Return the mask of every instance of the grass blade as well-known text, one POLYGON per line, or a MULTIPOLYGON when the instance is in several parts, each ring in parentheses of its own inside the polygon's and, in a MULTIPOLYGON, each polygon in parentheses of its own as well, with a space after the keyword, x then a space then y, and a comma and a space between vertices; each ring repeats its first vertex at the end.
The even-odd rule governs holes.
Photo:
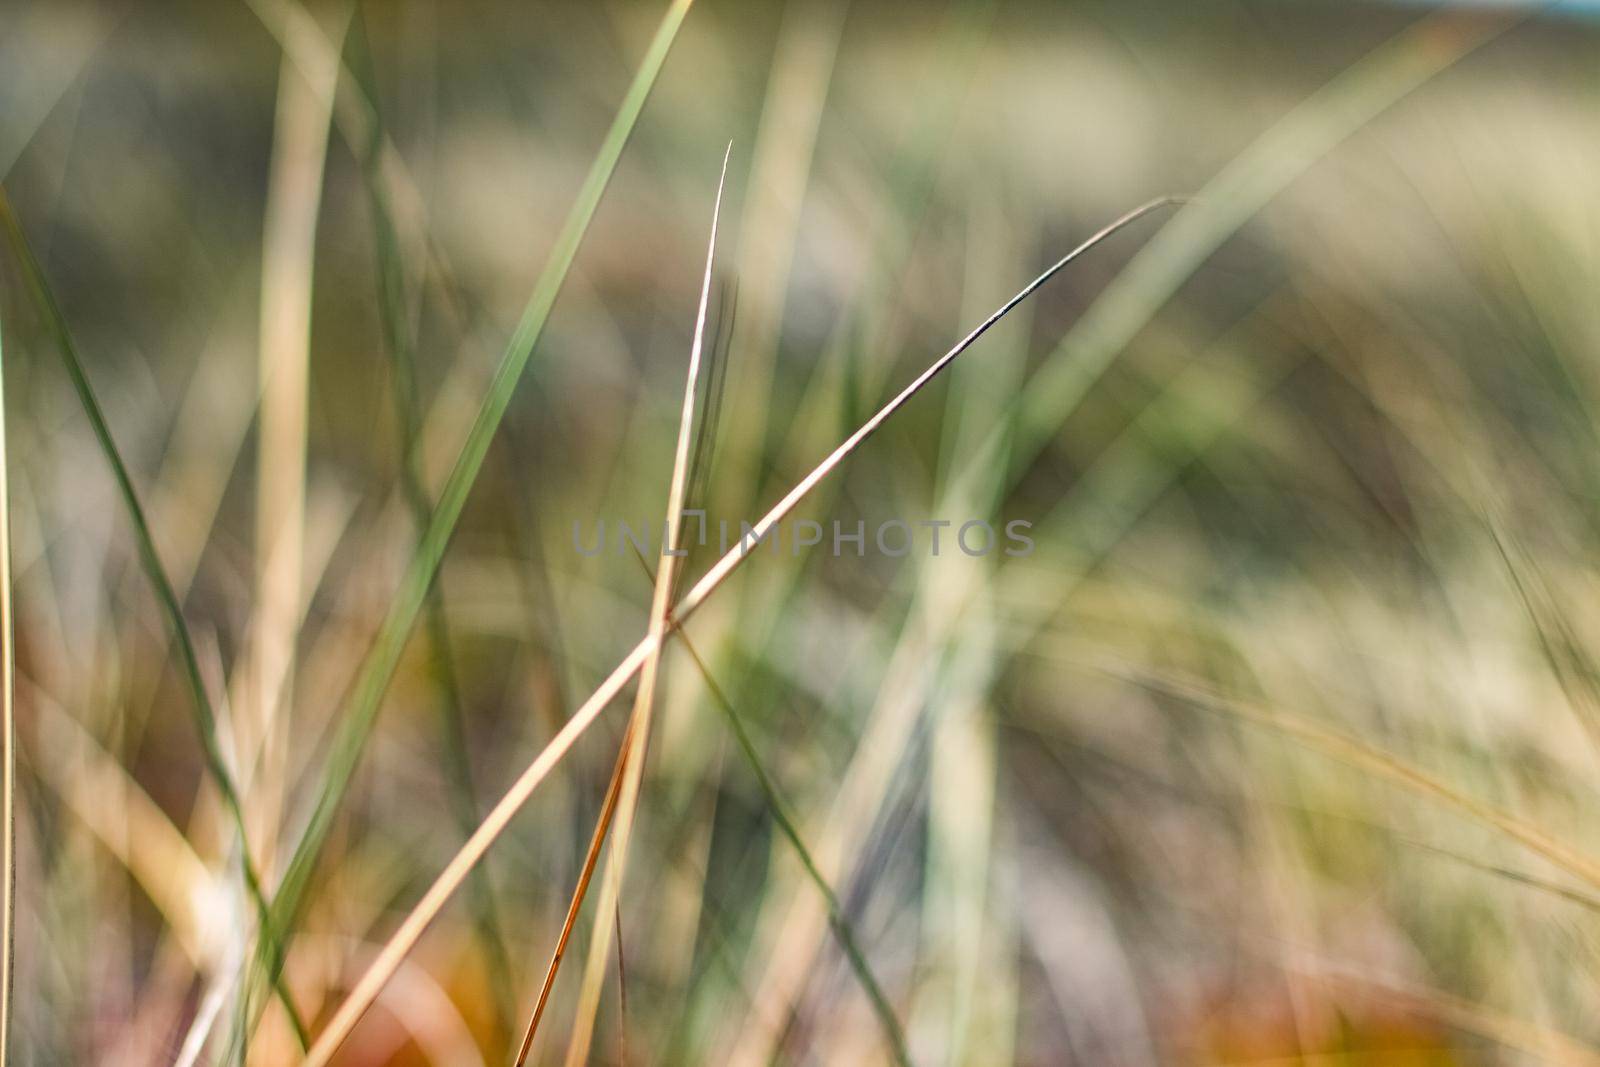
POLYGON ((617 161, 645 103, 693 0, 673 0, 659 27, 578 194, 502 358, 421 539, 343 710, 305 833, 289 863, 273 908, 273 920, 287 929, 302 903, 316 859, 325 841, 409 635, 426 598, 456 524, 513 393, 551 311, 617 161))
POLYGON ((305 835, 289 866, 273 911, 280 922, 295 914, 317 854, 327 834, 402 651, 492 439, 557 296, 617 160, 692 0, 674 0, 583 184, 465 440, 430 521, 354 685, 353 694, 346 705, 305 835))
POLYGON ((830 926, 877 1016, 896 1064, 908 1067, 910 1060, 903 1029, 887 997, 872 971, 835 893, 800 834, 798 826, 778 791, 737 711, 685 633, 678 635, 685 650, 696 666, 714 701, 723 713, 739 747, 757 782, 775 822, 798 856, 807 875, 825 902, 830 926))
POLYGON ((761 542, 777 523, 782 521, 807 494, 865 442, 880 426, 982 337, 985 333, 1069 264, 1116 233, 1156 211, 1189 202, 1183 197, 1160 197, 1135 208, 1103 227, 1036 277, 932 364, 866 421, 772 507, 741 542, 721 558, 687 593, 674 613, 680 623, 699 607, 761 542))
MULTIPOLYGON (((665 640, 665 633, 648 632, 578 709, 522 773, 404 919, 334 1018, 350 1013, 349 1025, 370 1005, 383 981, 398 965, 535 790, 665 640)), ((759 537, 784 518, 819 481, 834 469, 880 425, 1014 307, 1079 256, 1151 212, 1178 201, 1165 197, 1137 208, 1100 230, 1040 275, 943 356, 830 455, 765 515, 749 537, 728 551, 679 603, 671 618, 679 625, 720 586, 754 549, 759 537)), ((319 1040, 307 1065, 323 1067, 334 1050, 319 1040)))
MULTIPOLYGON (((131 523, 139 556, 179 648, 181 669, 192 698, 191 706, 207 767, 217 787, 239 839, 242 872, 246 888, 261 925, 261 952, 273 961, 281 961, 281 949, 249 847, 241 801, 217 740, 215 715, 201 675, 196 650, 175 591, 158 554, 140 499, 95 395, 62 314, 27 241, 4 190, 0 188, 0 226, 6 230, 30 290, 50 328, 74 388, 113 475, 131 523)), ((307 1031, 279 975, 275 962, 273 984, 298 1039, 305 1045, 307 1031)))
MULTIPOLYGON (((231 723, 240 766, 258 768, 245 782, 254 827, 266 858, 273 856, 280 826, 289 733, 304 582, 307 449, 310 401, 312 310, 317 233, 322 206, 331 116, 326 102, 338 70, 332 66, 304 74, 285 57, 280 60, 268 179, 263 209, 258 324, 253 623, 246 658, 250 689, 231 723)), ((335 34, 342 43, 349 11, 342 13, 335 34)))
POLYGON ((681 520, 689 477, 689 463, 722 199, 731 147, 731 141, 722 162, 684 391, 667 504, 660 561, 655 578, 648 632, 657 638, 656 648, 644 661, 628 732, 627 757, 610 860, 601 888, 594 936, 590 943, 578 1008, 568 1047, 567 1067, 580 1067, 589 1059, 589 1047, 604 981, 613 929, 603 919, 618 909, 628 849, 644 771, 659 667, 661 641, 671 624, 672 595, 679 557, 686 551, 681 546, 681 520))
POLYGON ((615 811, 627 762, 631 725, 623 738, 620 751, 602 803, 602 809, 591 838, 558 940, 547 968, 515 1061, 515 1067, 524 1067, 573 929, 615 811))

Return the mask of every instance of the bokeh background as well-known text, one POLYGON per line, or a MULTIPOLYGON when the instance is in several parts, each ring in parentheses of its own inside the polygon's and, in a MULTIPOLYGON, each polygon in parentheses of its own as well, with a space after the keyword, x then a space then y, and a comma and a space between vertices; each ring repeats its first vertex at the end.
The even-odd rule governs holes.
MULTIPOLYGON (((920 1064, 1600 1063, 1600 662, 1600 287, 1600 28, 1582 5, 794 0, 786 4, 702 0, 689 12, 500 428, 344 800, 289 946, 288 984, 314 1032, 491 803, 646 629, 651 577, 632 552, 577 553, 572 524, 660 521, 720 161, 732 140, 712 310, 714 382, 694 484, 713 520, 752 521, 877 406, 1038 271, 1112 217, 1158 194, 1199 194, 1197 203, 1138 224, 1068 269, 903 411, 801 507, 804 519, 1032 521, 1032 556, 760 554, 705 606, 670 649, 620 909, 580 921, 531 1061, 561 1061, 592 922, 621 931, 594 1044, 594 1063, 887 1063, 887 1036, 728 719, 735 714, 839 903, 920 1064)), ((106 3, 0 0, 0 177, 86 366, 187 618, 269 889, 307 819, 346 696, 467 426, 664 8, 653 3, 106 3), (369 195, 377 142, 398 197, 388 239, 369 195), (330 85, 370 103, 365 127, 328 110, 330 85)), ((232 831, 204 762, 178 660, 110 470, 12 248, 0 272, 18 651, 17 1063, 220 1062, 253 929, 232 831)), ((341 1064, 510 1063, 576 880, 629 712, 624 697, 556 769, 344 1046, 341 1064)), ((255 1035, 251 1063, 299 1059, 275 1005, 255 1035)))

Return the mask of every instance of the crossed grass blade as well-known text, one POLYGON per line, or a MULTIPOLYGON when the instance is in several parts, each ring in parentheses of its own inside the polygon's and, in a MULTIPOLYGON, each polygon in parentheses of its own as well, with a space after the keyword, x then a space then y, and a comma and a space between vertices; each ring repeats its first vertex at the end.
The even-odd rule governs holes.
MULTIPOLYGON (((627 753, 609 864, 601 886, 597 915, 602 918, 617 911, 635 814, 642 784, 660 662, 661 640, 672 626, 671 605, 681 548, 682 513, 689 480, 689 467, 722 200, 732 143, 725 153, 714 206, 708 248, 687 371, 663 528, 667 531, 654 583, 648 631, 658 639, 656 649, 644 661, 628 731, 627 753)), ((612 935, 611 925, 598 921, 590 946, 567 1056, 568 1067, 579 1067, 586 1062, 603 986, 612 935)))
MULTIPOLYGON (((345 1024, 345 1033, 332 1040, 332 1022, 313 1048, 307 1062, 308 1067, 324 1067, 354 1023, 374 1001, 383 984, 537 788, 605 708, 660 648, 666 634, 649 631, 571 717, 522 773, 404 919, 334 1017, 345 1024)), ((1040 274, 930 366, 834 450, 771 509, 734 548, 730 549, 686 594, 671 615, 675 625, 680 625, 720 587, 778 522, 782 521, 817 484, 835 470, 884 423, 998 322, 1069 264, 1117 233, 1154 212, 1185 202, 1181 197, 1162 197, 1135 208, 1102 228, 1040 274)))

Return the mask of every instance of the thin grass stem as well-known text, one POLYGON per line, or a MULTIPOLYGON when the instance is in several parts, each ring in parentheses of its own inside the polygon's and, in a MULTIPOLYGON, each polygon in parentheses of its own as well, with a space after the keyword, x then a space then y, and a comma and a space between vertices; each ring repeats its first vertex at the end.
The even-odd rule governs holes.
MULTIPOLYGON (((682 515, 689 478, 689 464, 723 192, 732 145, 731 141, 722 162, 682 403, 664 525, 666 532, 655 577, 648 631, 658 639, 656 647, 643 664, 630 722, 628 754, 609 865, 601 885, 597 914, 600 918, 618 909, 629 843, 643 778, 659 670, 661 641, 672 625, 671 612, 674 583, 680 556, 682 515)), ((600 920, 590 946, 566 1060, 568 1067, 580 1067, 587 1062, 609 955, 611 928, 600 920)))
POLYGON ((547 967, 514 1063, 515 1067, 524 1067, 530 1051, 584 899, 605 838, 611 824, 620 792, 629 749, 629 731, 625 732, 603 802, 557 942, 547 967))
MULTIPOLYGON (((371 1005, 383 984, 544 779, 663 643, 666 633, 648 632, 576 711, 510 787, 397 928, 334 1017, 341 1029, 335 1034, 332 1021, 306 1060, 309 1067, 324 1067, 360 1015, 371 1005)), ((1152 211, 1182 201, 1168 196, 1143 205, 1102 229, 1044 272, 933 365, 818 466, 763 519, 756 530, 764 532, 781 519, 875 429, 1008 312, 1074 259, 1152 211)), ((686 595, 672 617, 674 626, 681 625, 686 616, 705 602, 750 553, 747 544, 735 545, 686 595)))
POLYGON ((911 1062, 903 1029, 881 985, 872 971, 836 894, 802 837, 795 821, 777 788, 739 714, 686 634, 680 631, 677 638, 696 666, 715 703, 723 713, 739 747, 756 780, 775 822, 794 850, 809 878, 825 902, 830 927, 871 1004, 896 1063, 908 1067, 911 1062))

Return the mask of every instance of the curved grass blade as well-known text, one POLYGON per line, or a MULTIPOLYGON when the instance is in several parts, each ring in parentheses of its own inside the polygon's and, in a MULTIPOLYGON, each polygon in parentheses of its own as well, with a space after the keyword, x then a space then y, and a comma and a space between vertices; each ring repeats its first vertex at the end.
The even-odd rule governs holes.
POLYGON ((1569 847, 1530 822, 1469 795, 1423 769, 1361 739, 1305 717, 1225 693, 1213 685, 1173 672, 1152 672, 1109 661, 1094 666, 1103 673, 1202 710, 1223 714, 1282 734, 1319 753, 1389 781, 1413 793, 1430 798, 1476 822, 1489 827, 1593 887, 1600 887, 1600 860, 1569 847))
MULTIPOLYGON (((522 773, 403 920, 337 1014, 358 1018, 376 997, 386 975, 391 974, 544 779, 662 644, 665 633, 648 632, 580 707, 522 773)), ((1111 222, 1051 266, 935 362, 834 451, 768 512, 747 537, 725 554, 686 594, 671 617, 678 626, 732 574, 760 543, 760 539, 884 422, 1011 310, 1069 264, 1111 236, 1154 211, 1181 201, 1168 197, 1149 202, 1111 222)), ((309 1067, 323 1067, 336 1049, 319 1041, 307 1062, 309 1067)))
POLYGON ((260 925, 260 952, 273 961, 274 986, 302 1048, 308 1044, 306 1029, 279 975, 282 952, 248 842, 242 804, 217 739, 215 715, 200 672, 196 650, 174 588, 161 561, 139 497, 82 364, 64 318, 4 191, 0 188, 0 226, 6 230, 31 293, 49 325, 74 388, 110 468, 133 527, 138 554, 177 643, 182 673, 192 697, 191 706, 207 767, 217 787, 238 838, 243 879, 260 925))

